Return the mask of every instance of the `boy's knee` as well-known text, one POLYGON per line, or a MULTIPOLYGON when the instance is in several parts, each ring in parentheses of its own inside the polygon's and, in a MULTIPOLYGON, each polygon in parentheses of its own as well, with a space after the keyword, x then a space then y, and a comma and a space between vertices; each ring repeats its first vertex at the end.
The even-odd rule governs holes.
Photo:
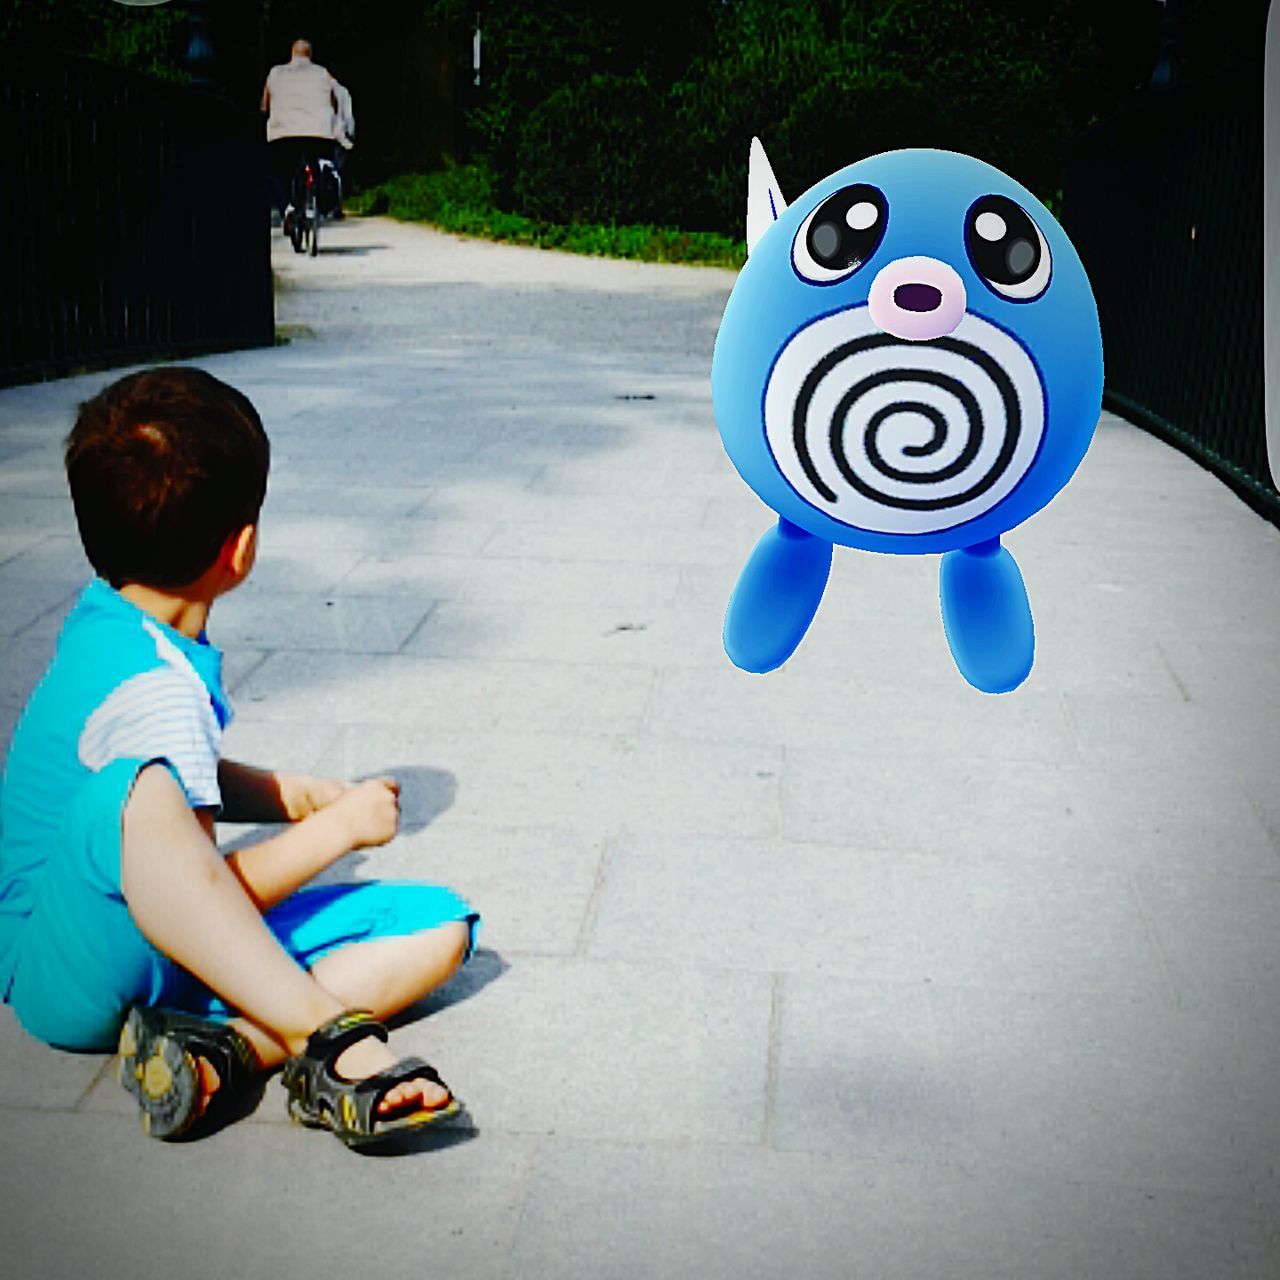
POLYGON ((475 919, 454 920, 446 925, 452 945, 450 953, 455 965, 459 965, 469 958, 474 948, 475 919))

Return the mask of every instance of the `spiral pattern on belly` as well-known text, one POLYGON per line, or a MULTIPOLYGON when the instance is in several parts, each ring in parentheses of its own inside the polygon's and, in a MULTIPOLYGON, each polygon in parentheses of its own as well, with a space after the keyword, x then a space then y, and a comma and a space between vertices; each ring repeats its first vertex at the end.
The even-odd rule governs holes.
POLYGON ((1004 330, 969 313, 953 334, 925 342, 906 342, 877 329, 861 307, 819 319, 792 337, 775 362, 765 389, 765 432, 778 467, 804 501, 843 523, 864 529, 894 533, 922 533, 948 528, 980 515, 1006 496, 1033 464, 1044 429, 1044 393, 1035 365, 1021 344, 1004 330))

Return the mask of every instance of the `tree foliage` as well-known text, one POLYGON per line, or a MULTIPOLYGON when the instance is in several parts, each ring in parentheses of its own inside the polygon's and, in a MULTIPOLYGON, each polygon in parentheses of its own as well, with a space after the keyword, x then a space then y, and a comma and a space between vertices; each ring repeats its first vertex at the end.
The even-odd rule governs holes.
MULTIPOLYGON (((1050 7, 1003 0, 690 0, 623 9, 582 0, 488 0, 479 7, 484 51, 482 95, 470 118, 480 149, 498 175, 497 194, 534 215, 662 222, 739 234, 748 142, 760 135, 789 197, 857 158, 904 145, 965 150, 1005 169, 1052 202, 1071 138, 1147 79, 1156 50, 1156 5, 1117 5, 1110 0, 1064 0, 1050 7)), ((477 10, 457 0, 439 0, 431 6, 438 19, 469 24, 477 10)))
POLYGON ((181 66, 181 48, 186 16, 179 6, 136 7, 123 5, 111 0, 0 0, 0 48, 19 47, 52 49, 88 57, 159 78, 180 81, 187 78, 181 66))

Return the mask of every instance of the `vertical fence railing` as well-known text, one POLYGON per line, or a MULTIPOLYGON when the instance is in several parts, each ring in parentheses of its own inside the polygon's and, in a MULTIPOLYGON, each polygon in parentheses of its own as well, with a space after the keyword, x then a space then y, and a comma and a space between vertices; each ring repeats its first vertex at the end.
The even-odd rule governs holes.
POLYGON ((1104 404, 1158 434, 1214 471, 1259 512, 1280 525, 1280 500, 1267 461, 1264 404, 1262 244, 1264 235, 1280 232, 1262 225, 1262 67, 1247 66, 1145 93, 1124 112, 1093 127, 1078 146, 1064 183, 1063 221, 1087 268, 1098 303, 1106 363, 1104 404))
POLYGON ((0 57, 0 108, 8 141, 0 178, 0 386, 135 361, 270 344, 274 338, 266 161, 260 116, 208 95, 79 60, 6 51, 0 57))

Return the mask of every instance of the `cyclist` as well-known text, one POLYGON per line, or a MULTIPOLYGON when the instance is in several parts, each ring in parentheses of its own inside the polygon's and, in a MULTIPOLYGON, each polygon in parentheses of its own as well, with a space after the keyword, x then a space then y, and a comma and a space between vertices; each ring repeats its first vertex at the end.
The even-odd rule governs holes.
POLYGON ((311 61, 312 47, 308 41, 300 39, 293 41, 290 62, 273 66, 267 77, 260 109, 268 116, 266 134, 269 146, 274 194, 286 235, 290 234, 293 209, 291 185, 303 161, 309 161, 318 173, 321 158, 333 163, 335 148, 335 122, 343 97, 349 104, 349 97, 327 69, 311 61))

